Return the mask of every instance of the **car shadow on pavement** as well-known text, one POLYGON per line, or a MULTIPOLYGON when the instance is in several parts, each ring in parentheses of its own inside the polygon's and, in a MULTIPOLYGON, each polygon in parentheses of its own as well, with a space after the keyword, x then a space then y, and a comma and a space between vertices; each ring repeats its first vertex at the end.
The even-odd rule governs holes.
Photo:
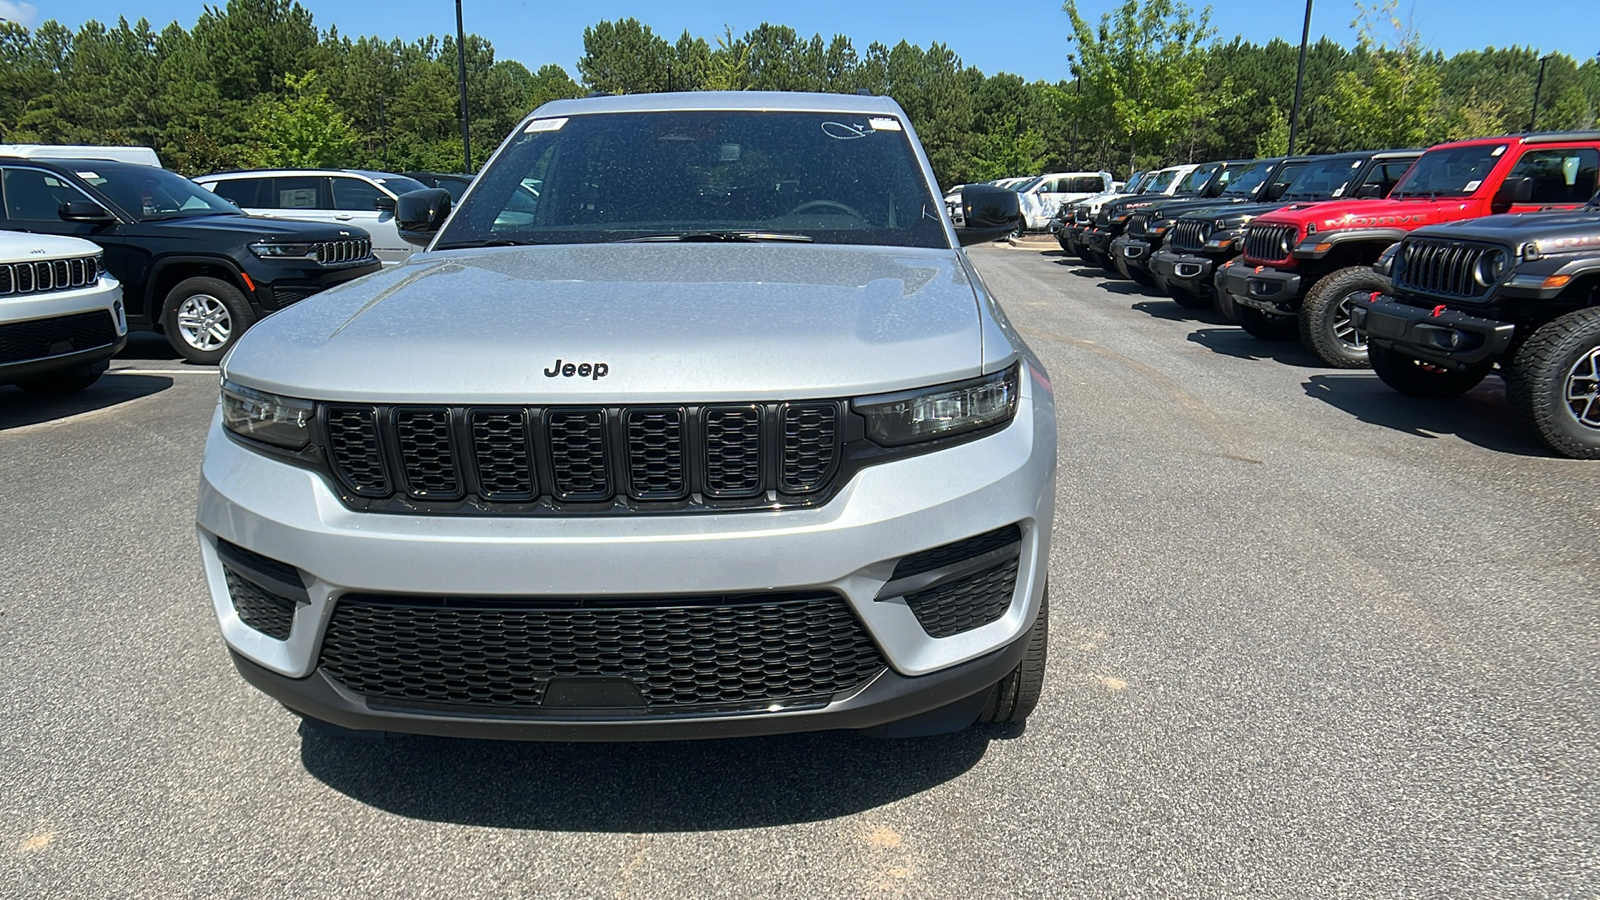
POLYGON ((86 389, 65 396, 49 397, 34 395, 13 387, 0 387, 0 431, 53 421, 112 407, 158 393, 171 387, 174 382, 171 377, 147 375, 117 375, 107 374, 86 389))
POLYGON ((1492 376, 1468 393, 1454 399, 1434 400, 1409 397, 1392 390, 1371 372, 1346 372, 1311 376, 1303 385, 1306 395, 1352 414, 1361 421, 1419 437, 1434 438, 1444 435, 1454 435, 1467 442, 1495 451, 1525 456, 1548 457, 1553 456, 1520 428, 1507 405, 1502 380, 1492 376))
POLYGON ((403 736, 368 741, 328 735, 302 727, 301 759, 307 771, 332 789, 374 807, 411 818, 468 825, 541 830, 645 833, 751 828, 825 820, 865 811, 927 790, 962 775, 982 758, 990 740, 1021 733, 979 726, 962 733, 885 741, 839 731, 746 739, 650 743, 582 744, 501 742, 403 736))
POLYGON ((1101 277, 1105 279, 1097 286, 1111 293, 1127 296, 1137 296, 1144 297, 1151 296, 1155 289, 1144 287, 1133 281, 1117 279, 1113 276, 1108 276, 1102 272, 1101 277))
POLYGON ((1134 303, 1131 308, 1145 313, 1153 317, 1172 321, 1187 322, 1196 322, 1220 326, 1225 326, 1230 324, 1224 315, 1213 307, 1191 308, 1184 307, 1169 298, 1164 300, 1151 300, 1134 303))
POLYGON ((1207 348, 1218 354, 1246 360, 1272 360, 1289 365, 1311 368, 1325 367, 1320 359, 1299 341, 1267 341, 1256 338, 1237 326, 1220 326, 1213 328, 1202 328, 1190 333, 1187 340, 1207 348))

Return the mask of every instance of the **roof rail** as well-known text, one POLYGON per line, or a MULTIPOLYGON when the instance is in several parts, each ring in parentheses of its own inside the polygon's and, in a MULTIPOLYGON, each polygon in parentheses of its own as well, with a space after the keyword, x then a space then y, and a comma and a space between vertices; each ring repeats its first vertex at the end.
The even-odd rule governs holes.
POLYGON ((1524 143, 1546 143, 1576 141, 1600 141, 1600 131, 1570 131, 1568 132, 1549 132, 1527 133, 1522 135, 1524 143))

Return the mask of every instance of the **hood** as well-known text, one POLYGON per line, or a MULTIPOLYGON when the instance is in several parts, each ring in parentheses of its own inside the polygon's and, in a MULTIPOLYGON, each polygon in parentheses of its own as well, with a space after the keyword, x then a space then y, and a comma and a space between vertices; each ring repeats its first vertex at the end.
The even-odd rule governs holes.
POLYGON ((1147 212, 1160 209, 1165 219, 1172 220, 1206 210, 1212 210, 1240 205, 1243 201, 1220 198, 1198 198, 1192 197, 1181 197, 1171 198, 1156 203, 1138 211, 1147 212))
POLYGON ((1285 204, 1280 201, 1267 203, 1246 203, 1224 204, 1209 208, 1201 206, 1183 211, 1182 218, 1200 218, 1208 221, 1222 220, 1227 228, 1235 228, 1240 227, 1259 217, 1285 208, 1285 204))
POLYGON ((1514 248, 1526 241, 1538 241, 1541 255, 1581 249, 1593 252, 1600 249, 1600 209, 1590 209, 1585 211, 1568 211, 1494 215, 1424 228, 1415 233, 1422 236, 1475 240, 1501 244, 1514 248))
POLYGON ((409 262, 325 291, 270 317, 246 333, 223 365, 227 374, 251 386, 310 399, 442 403, 607 403, 801 399, 889 392, 981 375, 983 354, 978 295, 956 251, 827 245, 648 243, 503 248, 417 254, 409 262))
POLYGON ((189 232, 199 235, 233 234, 251 238, 312 242, 341 240, 367 236, 367 232, 359 227, 339 226, 322 223, 270 218, 240 214, 221 214, 140 223, 140 227, 159 228, 165 234, 189 232))
POLYGON ((101 247, 86 240, 72 237, 4 231, 0 231, 0 263, 36 262, 41 260, 91 256, 100 253, 101 247))
POLYGON ((1303 234, 1305 224, 1314 223, 1319 232, 1356 228, 1397 227, 1414 228, 1425 224, 1457 220, 1468 214, 1471 204, 1469 198, 1453 198, 1433 201, 1421 199, 1394 200, 1376 199, 1357 199, 1323 202, 1291 204, 1260 218, 1263 223, 1296 225, 1303 234))

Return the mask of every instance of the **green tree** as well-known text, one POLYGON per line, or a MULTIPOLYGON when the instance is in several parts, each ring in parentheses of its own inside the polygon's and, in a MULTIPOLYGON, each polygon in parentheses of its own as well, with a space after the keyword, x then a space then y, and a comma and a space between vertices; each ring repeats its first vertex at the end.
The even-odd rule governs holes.
POLYGON ((282 98, 264 96, 257 104, 254 117, 258 124, 259 141, 250 159, 252 165, 271 168, 284 167, 327 168, 345 166, 358 140, 343 112, 329 100, 326 92, 318 85, 315 72, 303 76, 285 75, 285 83, 290 95, 282 98))
POLYGON ((1394 15, 1398 0, 1383 0, 1370 6, 1357 1, 1358 16, 1352 24, 1359 32, 1356 66, 1336 76, 1330 107, 1347 146, 1365 148, 1424 146, 1441 136, 1446 126, 1437 108, 1440 98, 1441 73, 1424 51, 1417 32, 1394 15), (1391 29, 1395 43, 1392 49, 1382 35, 1391 29))

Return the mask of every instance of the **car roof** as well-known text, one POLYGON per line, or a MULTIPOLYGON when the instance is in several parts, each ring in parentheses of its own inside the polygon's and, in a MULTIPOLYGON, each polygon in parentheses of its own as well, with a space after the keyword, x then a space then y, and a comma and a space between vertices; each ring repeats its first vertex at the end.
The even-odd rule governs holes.
POLYGON ((198 176, 193 180, 199 181, 227 176, 317 175, 344 175, 353 174, 376 180, 407 177, 398 173, 394 173, 357 169, 283 168, 273 168, 269 169, 253 169, 229 170, 198 176))
POLYGON ((598 113, 623 112, 712 111, 788 111, 849 113, 903 116, 903 111, 892 98, 875 95, 755 91, 698 91, 667 93, 646 93, 615 96, 593 96, 579 99, 551 101, 536 109, 530 118, 541 118, 598 113))

